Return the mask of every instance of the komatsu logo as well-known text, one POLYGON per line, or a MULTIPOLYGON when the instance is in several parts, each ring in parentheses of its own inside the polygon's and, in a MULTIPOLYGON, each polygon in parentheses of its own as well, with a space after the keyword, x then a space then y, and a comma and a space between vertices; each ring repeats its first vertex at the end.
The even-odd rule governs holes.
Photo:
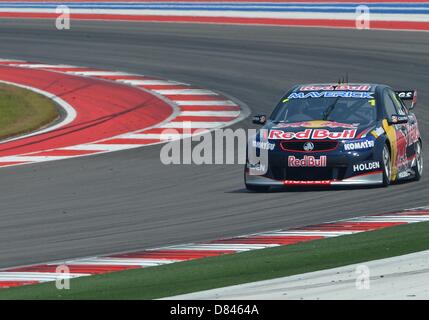
POLYGON ((362 150, 372 148, 375 146, 375 141, 373 140, 361 140, 363 141, 348 142, 344 144, 344 150, 347 151, 362 150))
POLYGON ((341 131, 330 131, 326 129, 305 129, 307 130, 296 132, 292 132, 280 130, 270 130, 269 135, 269 139, 274 139, 289 140, 296 139, 301 140, 305 139, 324 140, 329 139, 333 140, 344 139, 344 140, 348 139, 352 139, 356 136, 357 129, 349 129, 341 131))

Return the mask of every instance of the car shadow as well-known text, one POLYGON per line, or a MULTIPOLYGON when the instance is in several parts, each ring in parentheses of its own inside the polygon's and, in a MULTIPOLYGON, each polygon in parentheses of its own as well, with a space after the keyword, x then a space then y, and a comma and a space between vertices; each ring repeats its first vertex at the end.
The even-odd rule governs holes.
POLYGON ((225 193, 256 194, 283 193, 310 192, 335 192, 347 190, 366 190, 371 189, 382 188, 384 187, 377 185, 372 186, 297 186, 291 187, 281 186, 271 187, 269 191, 263 192, 258 192, 250 191, 245 188, 238 189, 230 191, 226 191, 225 193))

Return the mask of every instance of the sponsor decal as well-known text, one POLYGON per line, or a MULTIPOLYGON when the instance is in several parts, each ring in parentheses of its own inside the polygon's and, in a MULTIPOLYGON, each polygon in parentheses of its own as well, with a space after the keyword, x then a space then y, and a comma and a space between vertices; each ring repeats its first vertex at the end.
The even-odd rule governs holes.
POLYGON ((399 122, 406 121, 408 121, 408 116, 406 115, 392 115, 391 120, 393 124, 395 124, 399 122))
POLYGON ((313 131, 312 129, 305 129, 307 130, 296 132, 291 132, 280 130, 270 130, 268 139, 282 139, 286 140, 299 139, 310 139, 313 131))
POLYGON ((338 85, 337 87, 336 85, 336 90, 342 90, 359 91, 369 91, 371 88, 371 86, 367 85, 338 85))
POLYGON ((313 120, 315 121, 298 122, 292 123, 281 123, 276 126, 276 128, 297 128, 301 127, 308 128, 325 128, 323 127, 330 128, 348 128, 353 129, 358 127, 360 123, 351 124, 341 123, 333 121, 317 120, 313 120))
POLYGON ((357 129, 349 129, 341 131, 336 132, 332 132, 328 130, 322 129, 317 129, 313 131, 312 139, 330 139, 334 140, 343 139, 352 139, 355 137, 357 129))
POLYGON ((406 178, 410 176, 411 174, 411 172, 407 171, 403 171, 399 173, 398 174, 398 178, 406 178))
POLYGON ((312 91, 307 93, 301 92, 297 92, 291 93, 288 97, 288 99, 296 99, 319 98, 337 98, 339 97, 348 98, 374 99, 374 98, 371 92, 366 92, 344 91, 322 91, 320 92, 316 91, 312 91))
POLYGON ((263 164, 259 164, 261 163, 255 164, 247 163, 247 168, 251 170, 258 171, 266 172, 267 170, 266 171, 266 166, 263 164))
POLYGON ((306 129, 302 131, 296 132, 292 132, 274 129, 269 131, 269 139, 279 139, 286 140, 299 139, 297 140, 310 139, 321 140, 326 139, 337 140, 342 139, 346 140, 347 139, 352 139, 356 136, 357 129, 348 129, 341 131, 330 131, 326 129, 306 129))
POLYGON ((288 159, 288 166, 291 167, 326 167, 327 165, 327 158, 326 156, 322 156, 319 158, 317 158, 313 156, 306 156, 305 155, 303 159, 298 159, 294 156, 289 156, 288 159))
POLYGON ((345 142, 343 146, 344 146, 344 150, 347 151, 363 150, 373 148, 375 145, 375 141, 373 140, 365 140, 367 139, 363 140, 350 142, 345 142))
POLYGON ((413 98, 415 91, 396 91, 396 94, 400 99, 409 100, 413 98))
POLYGON ((403 130, 399 130, 397 131, 396 132, 396 136, 397 156, 397 160, 396 165, 398 169, 404 168, 408 167, 407 150, 407 134, 402 131, 403 130))
POLYGON ((282 182, 284 183, 282 184, 289 185, 330 185, 332 181, 328 180, 317 180, 311 181, 313 180, 305 181, 290 180, 286 180, 282 182))
POLYGON ((368 85, 328 85, 320 86, 314 85, 316 86, 309 85, 311 86, 303 86, 298 90, 303 91, 325 91, 338 90, 342 90, 347 91, 345 90, 354 91, 369 91, 372 87, 368 85))
POLYGON ((353 165, 353 171, 356 172, 372 171, 381 168, 380 163, 381 162, 375 161, 371 162, 367 162, 353 165))
POLYGON ((275 144, 267 142, 255 141, 253 141, 253 147, 258 148, 264 150, 274 150, 275 146, 275 144))
POLYGON ((381 127, 379 127, 377 128, 371 132, 372 135, 376 138, 377 138, 386 132, 385 131, 382 127, 381 127))
POLYGON ((408 135, 409 139, 408 144, 409 146, 413 144, 418 141, 419 136, 420 138, 420 132, 419 134, 418 128, 416 124, 412 124, 414 125, 409 125, 408 130, 408 135))

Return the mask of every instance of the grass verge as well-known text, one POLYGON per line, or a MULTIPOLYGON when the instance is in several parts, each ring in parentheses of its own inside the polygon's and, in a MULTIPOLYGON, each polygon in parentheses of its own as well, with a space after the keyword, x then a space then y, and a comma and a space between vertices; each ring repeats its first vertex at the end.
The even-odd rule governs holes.
POLYGON ((14 86, 0 83, 0 139, 1 139, 33 131, 48 124, 57 118, 59 114, 56 106, 54 102, 48 98, 34 92, 14 86))
POLYGON ((375 231, 308 242, 299 244, 208 258, 143 269, 137 269, 120 272, 75 279, 71 280, 70 290, 56 290, 54 282, 6 289, 0 289, 0 299, 151 299, 193 292, 254 281, 269 279, 330 268, 410 253, 429 249, 429 222, 418 223, 398 226, 375 231))

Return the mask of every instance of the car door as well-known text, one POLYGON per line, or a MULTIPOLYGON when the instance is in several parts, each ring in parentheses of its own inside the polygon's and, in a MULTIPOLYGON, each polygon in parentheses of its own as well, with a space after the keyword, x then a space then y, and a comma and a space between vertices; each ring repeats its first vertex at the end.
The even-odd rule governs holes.
MULTIPOLYGON (((392 153, 394 172, 399 173, 404 171, 409 168, 407 152, 408 140, 408 124, 395 124, 390 126, 394 131, 394 137, 389 137, 391 141, 392 145, 392 153)), ((392 115, 407 115, 406 110, 402 108, 401 104, 393 91, 393 90, 385 88, 383 95, 384 104, 387 118, 390 119, 392 115)))

